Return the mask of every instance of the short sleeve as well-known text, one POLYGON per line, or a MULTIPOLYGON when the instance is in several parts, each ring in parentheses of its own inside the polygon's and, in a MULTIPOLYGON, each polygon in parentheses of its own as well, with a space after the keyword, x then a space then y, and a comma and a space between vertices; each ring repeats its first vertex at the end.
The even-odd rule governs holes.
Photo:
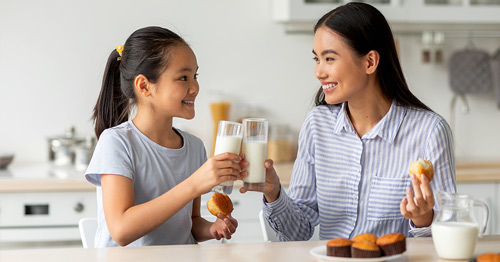
POLYGON ((101 186, 100 177, 101 174, 113 174, 125 176, 133 180, 133 168, 131 159, 132 149, 127 140, 119 136, 112 130, 107 129, 101 134, 86 172, 85 175, 86 180, 97 186, 101 186))

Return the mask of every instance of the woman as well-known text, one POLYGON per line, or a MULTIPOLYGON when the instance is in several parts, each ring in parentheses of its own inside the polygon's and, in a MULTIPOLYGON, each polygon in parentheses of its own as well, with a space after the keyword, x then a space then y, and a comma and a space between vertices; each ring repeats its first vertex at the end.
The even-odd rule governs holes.
POLYGON ((313 235, 315 226, 320 224, 320 239, 328 239, 339 237, 350 238, 361 233, 371 233, 378 236, 388 233, 401 232, 408 236, 422 236, 429 235, 434 212, 433 192, 440 190, 455 192, 455 174, 452 136, 450 128, 444 119, 432 111, 412 94, 408 88, 399 63, 391 30, 383 15, 371 5, 353 2, 336 8, 324 16, 316 23, 313 52, 315 63, 315 75, 322 84, 316 98, 316 106, 308 115, 303 125, 299 138, 299 149, 288 191, 284 190, 270 160, 265 163, 267 170, 266 187, 264 191, 264 213, 280 240, 307 240, 313 235), (413 176, 408 175, 409 164, 421 157, 434 163, 435 176, 431 183, 424 178, 421 183, 413 176))

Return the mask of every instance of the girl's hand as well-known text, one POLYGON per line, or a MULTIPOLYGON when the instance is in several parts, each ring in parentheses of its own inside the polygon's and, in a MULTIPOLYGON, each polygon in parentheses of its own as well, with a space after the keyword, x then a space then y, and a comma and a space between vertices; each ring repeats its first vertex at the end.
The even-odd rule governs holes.
POLYGON ((412 184, 414 189, 414 193, 412 193, 412 189, 408 188, 406 193, 406 197, 401 201, 400 206, 400 210, 402 215, 407 219, 411 219, 416 227, 429 227, 432 223, 434 213, 433 212, 434 202, 433 193, 428 180, 426 176, 422 175, 421 178, 422 183, 421 184, 415 175, 411 175, 412 184))
MULTIPOLYGON (((265 197, 268 203, 273 202, 277 199, 278 199, 280 192, 280 187, 281 187, 279 178, 273 166, 273 160, 269 159, 264 163, 264 165, 266 169, 266 176, 265 187, 263 191, 265 197)), ((241 187, 239 192, 244 193, 248 191, 245 187, 241 187)))
POLYGON ((238 224, 237 220, 230 216, 225 216, 221 214, 219 214, 217 219, 210 227, 210 233, 215 239, 220 240, 221 238, 230 239, 231 239, 232 234, 234 234, 238 225, 238 224))
POLYGON ((228 181, 235 181, 244 177, 244 173, 242 173, 242 169, 240 166, 241 157, 235 154, 231 153, 224 153, 217 155, 210 158, 194 173, 189 178, 198 192, 197 196, 210 191, 213 187, 223 182, 228 181))

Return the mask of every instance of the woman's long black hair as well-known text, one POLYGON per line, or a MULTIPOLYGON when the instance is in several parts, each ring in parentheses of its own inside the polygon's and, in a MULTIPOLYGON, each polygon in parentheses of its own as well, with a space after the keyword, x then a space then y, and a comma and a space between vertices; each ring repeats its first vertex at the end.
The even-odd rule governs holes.
POLYGON ((173 46, 184 44, 187 45, 185 41, 179 36, 170 30, 159 27, 153 26, 143 28, 136 31, 126 40, 121 57, 117 50, 112 51, 108 58, 107 64, 104 73, 101 90, 93 112, 93 118, 95 125, 95 132, 97 139, 105 129, 118 125, 128 120, 132 106, 137 102, 134 90, 134 83, 136 76, 143 74, 150 82, 156 83, 168 64, 168 55, 173 46))
MULTIPOLYGON (((319 19, 314 28, 315 33, 319 27, 325 26, 332 30, 341 36, 349 47, 359 56, 363 56, 372 50, 378 51, 380 59, 377 69, 377 73, 382 92, 388 99, 393 100, 404 106, 410 106, 432 110, 414 96, 409 89, 402 71, 399 61, 392 32, 388 23, 382 13, 372 6, 368 4, 362 3, 351 2, 345 5, 340 6, 329 12, 319 19)), ((316 106, 321 105, 326 105, 325 97, 321 87, 317 93, 315 99, 316 106)))

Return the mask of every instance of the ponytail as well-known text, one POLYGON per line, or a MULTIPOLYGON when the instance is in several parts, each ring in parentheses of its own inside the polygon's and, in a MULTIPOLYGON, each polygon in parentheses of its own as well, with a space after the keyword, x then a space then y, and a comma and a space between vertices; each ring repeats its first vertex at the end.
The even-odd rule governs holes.
POLYGON ((99 138, 102 132, 106 129, 120 124, 128 120, 130 109, 130 103, 122 91, 120 85, 120 54, 114 49, 109 56, 105 70, 101 90, 93 112, 93 118, 95 125, 95 133, 97 138, 99 138))
POLYGON ((134 81, 137 75, 142 74, 152 83, 156 83, 169 64, 169 53, 172 48, 178 45, 187 45, 185 41, 179 36, 173 32, 167 29, 155 26, 137 29, 126 41, 124 46, 119 46, 118 50, 113 50, 109 56, 104 74, 101 90, 96 104, 94 108, 93 117, 95 128, 96 137, 99 138, 101 134, 105 129, 113 127, 127 121, 132 107, 138 102, 135 93, 134 81))

